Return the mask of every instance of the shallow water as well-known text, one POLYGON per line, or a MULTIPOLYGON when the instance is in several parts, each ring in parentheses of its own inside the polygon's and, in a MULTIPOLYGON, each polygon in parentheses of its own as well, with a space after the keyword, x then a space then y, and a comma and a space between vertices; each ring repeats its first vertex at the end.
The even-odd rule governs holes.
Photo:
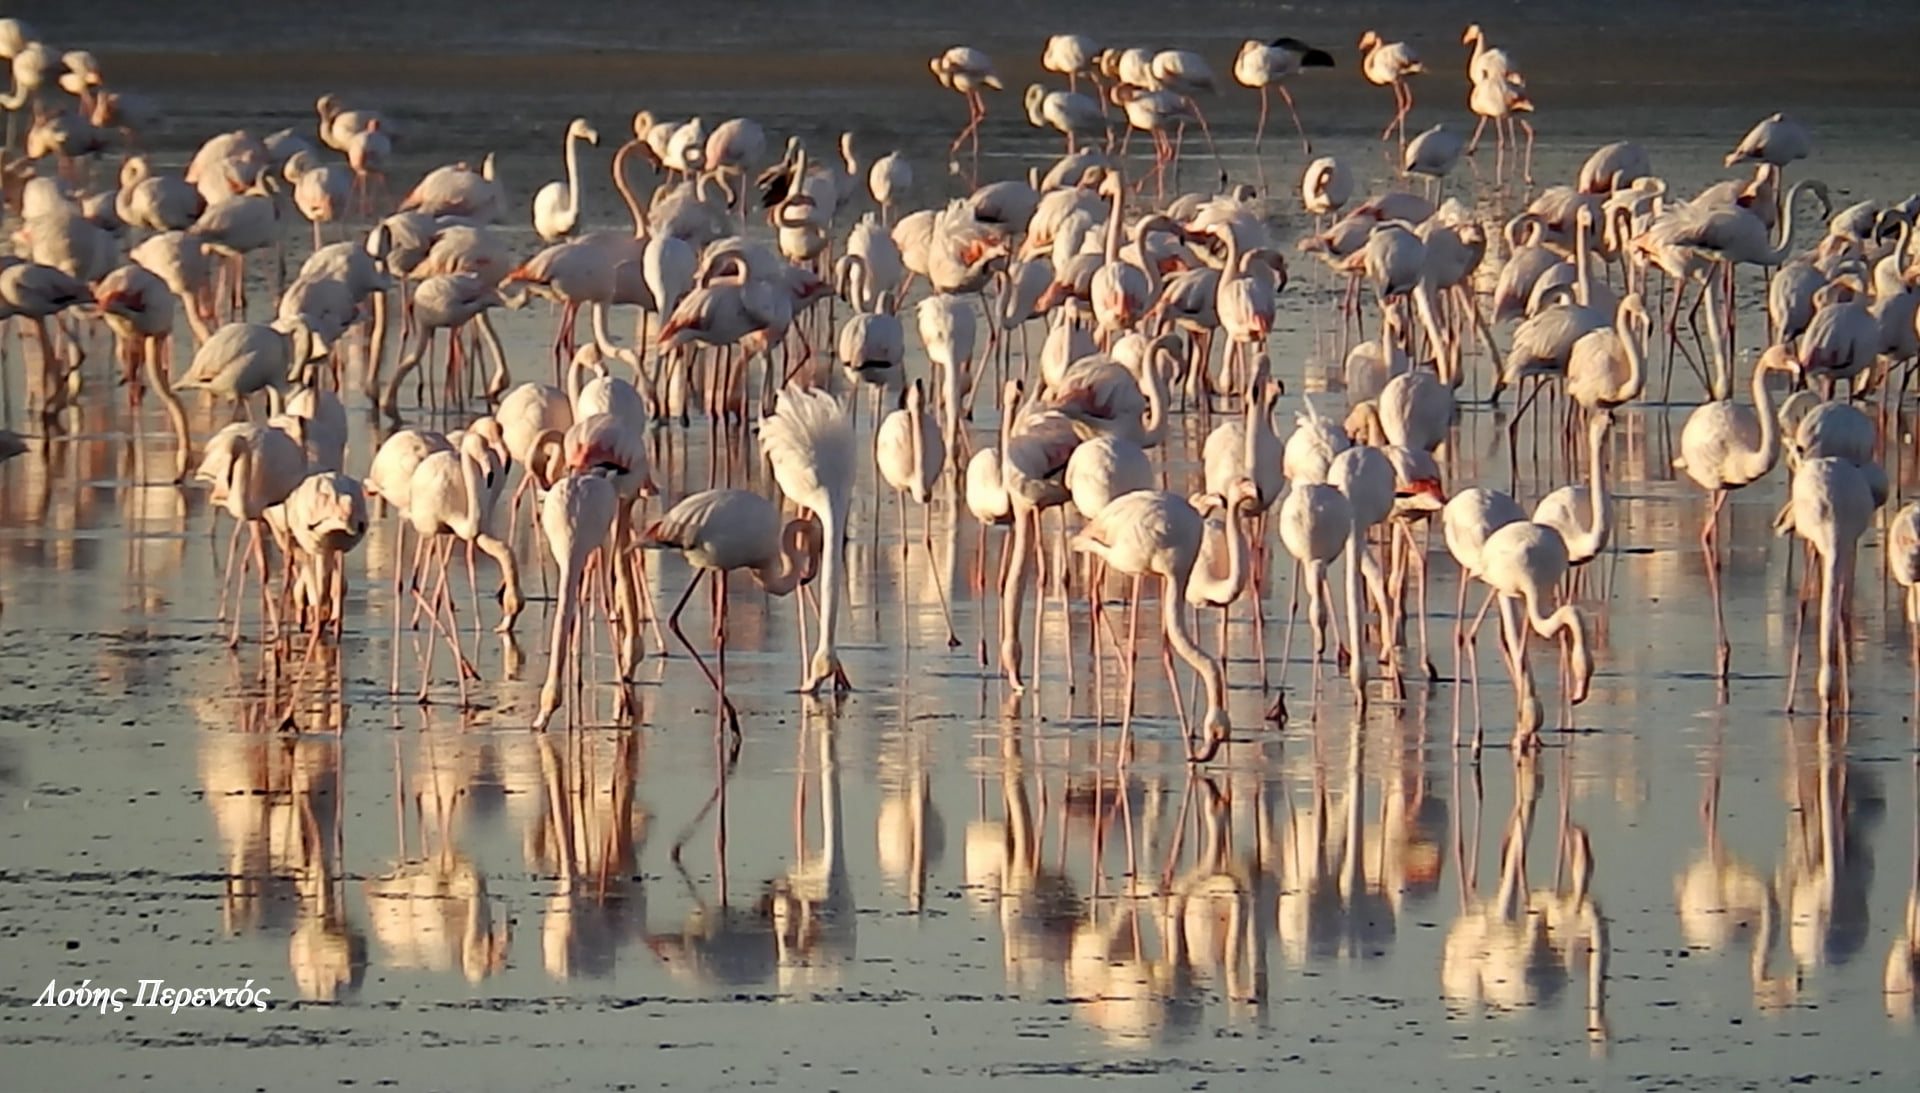
MULTIPOLYGON (((1119 766, 1118 671, 1109 656, 1095 687, 1084 604, 1073 609, 1072 689, 1052 608, 1036 693, 1016 703, 973 651, 995 614, 972 589, 977 528, 938 498, 930 567, 910 510, 905 561, 892 499, 864 489, 856 506, 843 655, 857 690, 840 704, 799 699, 795 605, 734 586, 727 669, 745 733, 735 762, 714 744, 712 692, 678 649, 641 665, 634 726, 614 727, 605 685, 572 731, 530 735, 550 608, 530 565, 517 651, 473 626, 466 577, 455 566, 456 605, 482 679, 462 712, 442 658, 431 705, 418 705, 415 636, 402 644, 403 697, 389 697, 392 522, 382 518, 354 557, 346 641, 314 669, 224 645, 215 613, 221 546, 201 491, 162 485, 170 447, 153 406, 136 416, 96 362, 68 437, 0 469, 0 963, 7 1089, 365 1084, 484 1089, 794 1086, 861 1090, 1140 1075, 1159 1086, 1253 1088, 1290 1075, 1328 1088, 1749 1087, 1911 1084, 1913 998, 1882 989, 1920 882, 1920 771, 1907 634, 1872 531, 1862 548, 1848 718, 1785 715, 1798 549, 1770 534, 1784 475, 1733 495, 1725 591, 1736 673, 1724 696, 1711 678, 1713 630, 1697 531, 1705 500, 1669 466, 1697 382, 1680 368, 1672 402, 1623 411, 1612 445, 1619 529, 1583 593, 1600 624, 1594 693, 1536 759, 1510 760, 1513 693, 1486 638, 1477 701, 1491 749, 1474 763, 1475 689, 1442 681, 1355 714, 1349 685, 1297 639, 1281 661, 1290 577, 1276 564, 1267 596, 1269 675, 1289 690, 1292 721, 1269 728, 1245 607, 1229 627, 1235 743, 1204 771, 1183 763, 1173 697, 1146 644, 1130 760, 1119 766), (48 981, 272 988, 271 1012, 69 1012, 30 1006, 48 981), (961 648, 949 652, 934 591, 951 591, 961 648), (1569 848, 1583 836, 1593 868, 1582 891, 1569 848)), ((927 39, 970 38, 940 9, 816 6, 731 39, 649 5, 597 9, 524 34, 522 12, 458 6, 458 32, 439 36, 446 5, 408 5, 390 49, 437 43, 416 68, 371 63, 326 77, 369 25, 268 4, 216 23, 107 3, 23 14, 50 34, 126 55, 173 114, 159 157, 176 164, 214 127, 309 125, 311 95, 329 86, 392 110, 409 132, 395 179, 494 149, 515 195, 558 173, 558 135, 575 112, 618 134, 627 110, 754 114, 775 134, 857 132, 863 153, 899 146, 915 158, 921 204, 961 190, 938 169, 961 106, 921 78, 927 39), (626 59, 576 55, 580 47, 783 58, 762 68, 705 55, 619 76, 626 59), (821 63, 823 44, 865 52, 821 63)), ((1718 159, 1753 119, 1783 106, 1807 117, 1835 196, 1903 197, 1920 164, 1888 135, 1920 123, 1903 77, 1800 58, 1814 75, 1796 86, 1682 71, 1676 97, 1582 71, 1637 72, 1647 54, 1576 49, 1605 19, 1561 27, 1516 5, 1511 45, 1541 57, 1536 177, 1566 179, 1596 142, 1637 133, 1680 193, 1720 177, 1718 159)), ((1340 357, 1333 282, 1299 259, 1272 348, 1289 413, 1340 357)), ((1297 87, 1317 144, 1385 184, 1375 136, 1388 98, 1347 73, 1297 87)), ((1477 407, 1463 415, 1446 482, 1507 485, 1506 421, 1477 407)), ((1913 19, 1850 4, 1816 25, 1775 3, 1736 33, 1772 47, 1913 19)), ((669 499, 707 485, 714 446, 699 423, 661 432, 655 474, 669 499)), ((1053 152, 1002 98, 985 130, 988 176, 1011 176, 1053 152)), ((1251 179, 1252 98, 1233 89, 1213 116, 1230 173, 1251 179)), ((542 377, 551 319, 541 307, 500 320, 518 375, 542 377)), ((1452 678, 1453 565, 1436 546, 1430 639, 1441 675, 1452 678)), ((1300 150, 1276 127, 1265 156, 1284 239, 1304 228, 1289 198, 1300 150)), ((1077 13, 1149 37, 1161 13, 1203 12, 1234 28, 1253 13, 1204 4, 1077 13)), ((1522 434, 1521 497, 1569 480, 1550 435, 1522 434)), ((1331 42, 1372 18, 1414 20, 1403 5, 1298 12, 1331 42)), ((603 148, 588 156, 590 226, 620 224, 603 148)), ((1187 414, 1165 452, 1171 483, 1191 482, 1202 428, 1187 414)), ((1434 75, 1413 123, 1462 118, 1452 75, 1434 75)), ((1495 217, 1523 200, 1463 173, 1450 185, 1495 217)), ((1428 55, 1453 68, 1452 13, 1422 12, 1428 55)), ((648 577, 661 611, 685 588, 685 565, 662 558, 648 577)), ((348 470, 362 472, 377 440, 355 396, 348 470)), ((1687 24, 1679 4, 1632 9, 1644 34, 1687 24)), ((1746 272, 1741 346, 1759 342, 1758 282, 1746 272)), ((1195 32, 1224 77, 1237 30, 1195 32)), ((226 412, 188 399, 201 437, 226 412)), ((761 468, 732 458, 724 473, 759 488, 761 468)), ((705 606, 693 605, 686 630, 706 647, 705 606)), ((1545 692, 1554 695, 1551 649, 1536 649, 1545 692)))

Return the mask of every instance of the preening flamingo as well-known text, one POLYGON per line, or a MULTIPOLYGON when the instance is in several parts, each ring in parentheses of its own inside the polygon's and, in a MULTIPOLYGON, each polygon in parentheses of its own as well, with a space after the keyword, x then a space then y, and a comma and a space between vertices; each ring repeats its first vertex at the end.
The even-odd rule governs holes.
POLYGON ((830 681, 837 692, 852 687, 840 662, 836 646, 845 557, 845 545, 855 464, 853 435, 845 407, 828 392, 789 386, 780 393, 772 414, 761 421, 760 445, 784 494, 820 519, 824 546, 820 567, 820 634, 800 688, 805 693, 814 693, 830 681))

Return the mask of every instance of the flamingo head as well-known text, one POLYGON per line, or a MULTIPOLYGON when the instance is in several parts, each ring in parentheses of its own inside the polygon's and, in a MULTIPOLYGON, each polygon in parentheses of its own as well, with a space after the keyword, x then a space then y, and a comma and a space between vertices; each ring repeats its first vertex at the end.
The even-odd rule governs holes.
POLYGON ((1420 511, 1438 511, 1444 507, 1448 499, 1441 481, 1437 478, 1415 478, 1395 490, 1396 499, 1412 509, 1420 511))
POLYGON ((1470 24, 1465 28, 1461 40, 1462 45, 1474 45, 1484 40, 1484 35, 1481 27, 1477 24, 1470 24))
POLYGON ((1801 374, 1803 367, 1801 362, 1796 358, 1785 344, 1776 344, 1769 347, 1762 353, 1755 366, 1757 369, 1783 371, 1796 376, 1801 374))
POLYGON ((1382 41, 1379 35, 1376 31, 1369 29, 1363 33, 1358 42, 1358 49, 1364 53, 1379 47, 1382 41))

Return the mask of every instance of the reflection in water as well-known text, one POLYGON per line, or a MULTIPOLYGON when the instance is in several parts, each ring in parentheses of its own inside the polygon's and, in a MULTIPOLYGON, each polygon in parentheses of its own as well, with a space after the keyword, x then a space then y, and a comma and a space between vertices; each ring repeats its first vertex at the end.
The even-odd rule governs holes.
POLYGON ((542 964, 553 979, 611 975, 619 948, 644 934, 645 893, 635 873, 639 850, 645 843, 650 816, 635 804, 641 742, 632 732, 611 733, 585 732, 507 737, 502 744, 519 753, 518 768, 529 772, 537 762, 538 779, 523 800, 522 832, 526 864, 531 873, 553 877, 542 920, 542 964))
MULTIPOLYGON (((1594 856, 1587 831, 1568 819, 1565 779, 1561 787, 1562 809, 1556 831, 1556 877, 1552 888, 1528 889, 1528 848, 1542 784, 1537 753, 1522 753, 1514 761, 1514 803, 1502 836, 1497 885, 1490 898, 1477 891, 1477 870, 1465 860, 1464 833, 1456 834, 1455 847, 1461 874, 1461 912, 1446 933, 1441 970, 1443 995, 1454 1005, 1505 1013, 1555 1002, 1568 982, 1583 971, 1586 978, 1586 1023, 1588 1035, 1598 1043, 1606 1040, 1605 997, 1608 951, 1606 921, 1590 892, 1594 856), (1561 884, 1560 863, 1570 864, 1568 883, 1561 884)), ((1478 808, 1480 785, 1476 770, 1475 799, 1478 808)), ((1474 836, 1476 858, 1480 835, 1474 836)))
POLYGON ((807 763, 796 765, 796 864, 768 885, 766 906, 773 927, 781 990, 790 991, 837 986, 845 964, 853 958, 856 923, 845 852, 841 768, 838 747, 838 714, 811 698, 803 704, 805 714, 800 736, 803 757, 810 742, 815 748, 822 838, 819 854, 809 851, 805 830, 807 763))
POLYGON ((923 735, 902 729, 890 737, 880 757, 880 780, 883 794, 877 817, 877 847, 879 867, 890 883, 905 890, 910 910, 923 911, 928 874, 939 866, 945 849, 945 822, 933 801, 927 757, 929 742, 923 735))
POLYGON ((1757 868, 1727 851, 1721 839, 1719 822, 1722 752, 1718 732, 1708 754, 1700 813, 1704 832, 1705 846, 1675 882, 1682 937, 1690 947, 1719 952, 1740 943, 1750 947, 1749 969, 1755 1004, 1766 1010, 1790 1004, 1798 996, 1798 975, 1778 977, 1769 972, 1769 957, 1776 938, 1777 903, 1771 884, 1757 868))
POLYGON ((365 939, 347 922, 340 857, 344 853, 340 785, 342 706, 336 701, 325 704, 307 726, 316 734, 288 735, 248 730, 296 717, 294 713, 269 711, 270 696, 247 699, 235 718, 242 728, 236 732, 222 724, 228 703, 208 701, 198 707, 209 726, 200 749, 200 776, 224 858, 221 906, 223 928, 230 933, 289 929, 289 964, 303 998, 330 1002, 359 988, 366 965, 365 939))
MULTIPOLYGON (((511 935, 503 912, 497 915, 484 873, 458 846, 479 761, 479 741, 460 732, 445 732, 429 727, 420 732, 411 792, 399 798, 398 836, 401 858, 392 869, 365 882, 370 929, 381 944, 383 961, 387 966, 432 971, 458 970, 469 982, 477 982, 505 968, 511 935), (405 801, 410 795, 419 842, 418 857, 408 857, 405 801)), ((406 769, 396 753, 396 775, 406 769)))
POLYGON ((1791 720, 1788 727, 1789 826, 1776 885, 1787 919, 1789 945, 1802 977, 1830 963, 1844 963, 1862 952, 1868 931, 1867 894, 1874 866, 1863 828, 1878 817, 1876 793, 1866 786, 1868 777, 1863 770, 1850 770, 1846 758, 1845 721, 1822 719, 1812 728, 1812 756, 1807 755, 1807 743, 1791 720))

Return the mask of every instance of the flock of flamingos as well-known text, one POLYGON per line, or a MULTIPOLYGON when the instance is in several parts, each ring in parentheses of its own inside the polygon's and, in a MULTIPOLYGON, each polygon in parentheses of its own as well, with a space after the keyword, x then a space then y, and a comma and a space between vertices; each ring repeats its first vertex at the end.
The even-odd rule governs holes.
MULTIPOLYGON (((1726 495, 1787 465, 1792 494, 1776 525, 1809 547, 1803 618, 1817 595, 1818 701, 1845 706, 1850 597, 1859 545, 1890 495, 1878 422, 1898 403, 1919 349, 1920 264, 1908 248, 1919 200, 1831 209, 1825 184, 1783 177, 1813 151, 1806 129, 1778 113, 1754 126, 1724 159, 1741 173, 1694 196, 1671 192, 1635 142, 1609 143, 1505 224, 1484 222, 1444 188, 1484 133, 1407 129, 1422 58, 1370 31, 1360 41, 1360 72, 1395 97, 1384 141, 1406 188, 1356 195, 1351 167, 1327 156, 1306 166, 1298 195, 1316 230, 1286 241, 1254 186, 1178 193, 1179 166, 1212 148, 1203 103, 1221 83, 1196 52, 1106 48, 1073 34, 1048 40, 1042 64, 1064 86, 1027 88, 1027 119, 1064 137, 1063 158, 1026 178, 989 182, 935 208, 904 210, 915 167, 897 152, 860 164, 850 135, 826 155, 738 117, 715 125, 638 114, 613 166, 633 227, 585 230, 578 161, 597 129, 578 118, 564 132, 565 175, 532 196, 538 253, 515 254, 495 226, 524 216, 486 162, 436 167, 394 203, 386 170, 405 125, 363 105, 321 97, 318 132, 219 133, 175 175, 139 152, 153 104, 115 87, 89 53, 56 51, 18 20, 0 20, 24 148, 4 172, 20 210, 19 257, 0 260, 0 314, 19 320, 32 436, 0 431, 0 456, 59 442, 66 416, 100 382, 79 367, 96 323, 112 330, 122 384, 165 409, 180 480, 202 483, 233 520, 220 606, 238 643, 256 580, 262 639, 312 654, 348 626, 344 564, 381 508, 415 544, 394 559, 392 689, 400 691, 401 631, 423 635, 420 697, 435 683, 435 645, 447 647, 462 700, 474 670, 465 652, 452 560, 461 546, 475 586, 499 576, 498 630, 519 626, 529 566, 559 572, 536 729, 579 702, 602 627, 618 696, 663 621, 716 690, 716 732, 740 730, 726 682, 729 600, 803 593, 801 692, 852 686, 837 651, 850 537, 879 533, 853 525, 858 491, 895 495, 903 552, 917 507, 930 564, 932 508, 964 509, 1002 537, 997 668, 1015 692, 1077 656, 1038 626, 1051 596, 1083 595, 1093 665, 1119 655, 1131 714, 1143 581, 1154 577, 1164 648, 1198 675, 1201 709, 1181 716, 1191 760, 1208 762, 1230 735, 1224 653, 1205 650, 1195 614, 1250 615, 1263 685, 1270 671, 1264 636, 1274 543, 1290 555, 1311 631, 1314 687, 1331 658, 1361 703, 1440 676, 1428 650, 1426 592, 1433 523, 1460 575, 1453 679, 1468 679, 1478 626, 1491 611, 1517 697, 1515 748, 1533 747, 1547 718, 1529 661, 1535 638, 1559 647, 1563 704, 1581 703, 1595 671, 1591 609, 1575 600, 1581 568, 1604 554, 1615 531, 1608 456, 1614 415, 1685 361, 1708 396, 1687 418, 1675 464, 1712 499, 1701 532, 1718 617, 1719 526, 1726 495), (1294 398, 1290 431, 1268 346, 1292 251, 1319 259, 1349 285, 1342 322, 1352 339, 1342 393, 1294 398), (1507 491, 1445 480, 1465 388, 1517 396, 1507 436, 1516 473, 1526 426, 1586 472, 1528 507, 1507 491), (756 445, 770 474, 657 501, 651 470, 663 433, 707 419, 716 447, 756 445), (491 316, 537 295, 557 305, 551 364, 507 360, 491 316), (1767 342, 1738 383, 1735 289, 1743 265, 1766 276, 1767 342), (395 428, 348 473, 346 404, 357 396, 395 428), (683 554, 693 577, 675 603, 654 603, 646 569, 663 550, 683 554), (233 423, 197 438, 177 390, 234 401, 233 423), (685 638, 680 619, 703 580, 713 615, 710 654, 685 638), (1182 416, 1205 434, 1198 471, 1165 455, 1182 416), (1796 216, 1814 199, 1829 220, 1810 249, 1795 245, 1796 216), (294 213, 311 222, 312 254, 288 273, 294 213), (278 292, 271 320, 249 318, 248 293, 264 279, 278 292), (1484 261, 1502 254, 1490 300, 1475 283, 1484 261), (610 329, 613 308, 638 313, 631 340, 610 329), (649 197, 629 182, 644 161, 661 179, 649 197)), ((1474 26, 1463 35, 1473 111, 1492 126, 1499 172, 1532 179, 1531 103, 1517 63, 1474 26)), ((1261 96, 1261 136, 1276 92, 1309 147, 1288 83, 1336 58, 1285 37, 1242 47, 1231 76, 1261 96)), ((968 104, 946 173, 959 176, 1001 81, 981 50, 955 46, 930 61, 931 74, 968 104)), ((1883 523, 1884 552, 1913 617, 1920 575, 1920 504, 1883 523)), ((1714 671, 1726 679, 1732 647, 1721 622, 1714 671)), ((1286 717, 1284 677, 1268 716, 1286 717)))

